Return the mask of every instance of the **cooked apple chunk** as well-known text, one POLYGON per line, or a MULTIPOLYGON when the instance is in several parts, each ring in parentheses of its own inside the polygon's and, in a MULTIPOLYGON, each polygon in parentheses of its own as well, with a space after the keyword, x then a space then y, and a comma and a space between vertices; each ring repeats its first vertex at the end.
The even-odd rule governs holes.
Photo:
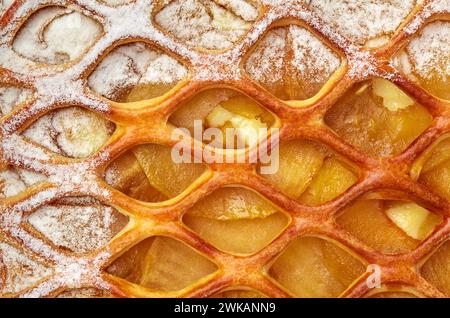
POLYGON ((431 123, 432 117, 426 108, 417 103, 395 85, 386 80, 377 78, 371 81, 360 83, 354 86, 325 116, 325 123, 347 142, 367 153, 374 156, 389 156, 404 151, 431 123))
POLYGON ((240 254, 249 254, 254 253, 266 246, 278 235, 279 235, 288 222, 288 218, 285 214, 280 212, 271 204, 253 191, 244 188, 232 187, 227 187, 218 190, 200 201, 192 208, 191 208, 183 218, 184 223, 201 237, 215 246, 220 249, 231 253, 240 254))
POLYGON ((351 205, 342 212, 337 221, 340 226, 370 246, 384 253, 402 253, 410 251, 416 248, 420 242, 428 236, 441 221, 440 217, 421 207, 416 204, 411 202, 371 199, 360 199, 351 205))
POLYGON ((107 270, 110 274, 124 279, 128 281, 156 291, 176 291, 184 288, 192 284, 217 270, 217 266, 209 260, 184 244, 174 239, 166 237, 155 237, 144 240, 121 255, 107 270))
POLYGON ((279 168, 276 173, 262 175, 282 191, 291 197, 309 205, 319 205, 335 198, 344 192, 358 180, 358 176, 349 165, 338 159, 336 155, 323 146, 310 141, 302 140, 294 140, 280 144, 279 152, 279 168))
POLYGON ((246 96, 238 92, 228 89, 221 89, 217 88, 204 91, 185 103, 170 117, 169 121, 174 125, 181 128, 186 128, 190 131, 192 136, 196 136, 195 130, 200 129, 202 134, 207 128, 215 128, 220 130, 222 138, 219 140, 212 140, 210 145, 219 148, 236 149, 254 145, 267 134, 267 130, 274 124, 275 120, 274 116, 253 100, 246 96), (195 121, 199 121, 200 125, 197 129, 195 126, 195 121))
POLYGON ((331 297, 336 297, 343 293, 354 282, 365 272, 365 266, 356 258, 332 243, 325 240, 313 237, 304 237, 296 240, 281 255, 275 262, 269 270, 269 274, 284 287, 298 297, 312 298, 331 297))
POLYGON ((108 168, 105 173, 105 178, 108 183, 115 188, 136 199, 148 202, 160 202, 174 197, 180 194, 200 177, 206 169, 202 164, 188 163, 176 163, 172 160, 170 147, 152 144, 137 146, 114 161, 108 168))

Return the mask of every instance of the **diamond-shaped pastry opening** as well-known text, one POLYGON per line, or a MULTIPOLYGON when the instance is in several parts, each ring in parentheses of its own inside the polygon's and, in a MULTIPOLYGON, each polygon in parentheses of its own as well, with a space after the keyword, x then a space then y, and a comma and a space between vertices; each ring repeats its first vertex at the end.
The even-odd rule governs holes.
POLYGON ((406 75, 410 79, 416 82, 423 88, 433 95, 439 98, 450 100, 450 52, 450 42, 449 38, 450 30, 450 22, 446 21, 435 21, 425 26, 393 59, 394 65, 406 75))
POLYGON ((26 218, 27 224, 46 238, 55 245, 66 250, 77 253, 86 253, 100 248, 105 245, 128 224, 128 217, 124 216, 114 209, 101 203, 94 199, 89 197, 67 197, 40 208, 26 218))
POLYGON ((80 288, 78 289, 70 289, 63 292, 58 295, 57 298, 109 298, 113 297, 113 295, 106 291, 101 290, 94 288, 80 288))
POLYGON ((176 197, 195 183, 207 169, 204 165, 195 163, 177 163, 173 160, 171 147, 153 144, 148 144, 135 147, 122 155, 114 161, 107 169, 105 173, 105 179, 108 184, 127 195, 138 200, 148 202, 161 202, 176 197))
POLYGON ((149 238, 139 243, 127 251, 122 255, 112 264, 107 268, 107 273, 126 280, 130 282, 152 290, 163 291, 167 292, 180 290, 217 271, 217 266, 211 261, 180 241, 171 238, 158 236, 149 238))
MULTIPOLYGON (((352 166, 325 147, 312 141, 304 140, 291 140, 280 144, 279 149, 279 168, 274 174, 260 174, 276 187, 292 198, 309 205, 318 205, 330 201, 343 193, 358 181, 358 174, 357 169, 352 166)), ((259 170, 261 173, 264 166, 260 166, 259 170)))
POLYGON ((336 297, 340 295, 358 279, 365 271, 365 266, 361 261, 333 243, 323 239, 314 237, 302 237, 295 240, 276 260, 269 270, 269 274, 273 278, 281 285, 297 297, 308 298, 336 297))
POLYGON ((197 202, 183 217, 183 222, 202 238, 221 250, 234 254, 242 255, 255 253, 269 244, 280 234, 287 225, 289 221, 289 217, 281 212, 264 198, 252 190, 240 187, 223 187, 197 202))
POLYGON ((187 68, 174 58, 157 49, 152 48, 150 45, 142 42, 136 42, 117 47, 104 58, 89 77, 88 82, 89 87, 95 92, 108 99, 118 102, 135 102, 155 98, 163 95, 168 92, 173 88, 188 75, 187 68))
POLYGON ((383 253, 390 254, 410 252, 418 246, 420 242, 427 238, 442 221, 442 217, 410 201, 386 200, 377 198, 377 194, 370 194, 355 201, 342 211, 337 219, 337 223, 343 228, 357 238, 371 247, 383 253))
POLYGON ((325 123, 347 142, 372 156, 388 156, 397 154, 405 150, 419 135, 425 131, 432 121, 432 116, 426 108, 416 102, 395 85, 388 81, 380 78, 356 84, 328 111, 325 117, 325 123))
POLYGON ((450 241, 447 241, 435 252, 431 256, 423 265, 420 269, 420 273, 426 280, 437 288, 442 292, 448 297, 450 297, 450 241))
POLYGON ((270 30, 257 45, 245 63, 245 69, 252 79, 256 81, 273 95, 283 100, 305 100, 316 95, 340 66, 341 60, 339 56, 323 42, 307 29, 297 25, 278 27, 270 30))
POLYGON ((215 294, 210 297, 211 298, 242 298, 246 299, 255 298, 267 298, 266 296, 257 291, 244 289, 233 289, 224 291, 215 294))
POLYGON ((30 257, 21 251, 10 245, 0 241, 0 274, 2 274, 0 278, 0 294, 3 297, 23 291, 31 287, 52 274, 52 270, 39 261, 31 259, 30 257))
POLYGON ((450 139, 447 135, 443 137, 422 154, 413 166, 412 173, 413 178, 417 178, 419 182, 425 185, 436 193, 447 199, 450 199, 450 139))
POLYGON ((378 46, 387 42, 403 21, 414 8, 417 0, 395 0, 391 1, 379 0, 370 0, 366 1, 354 0, 337 0, 333 1, 325 0, 313 0, 308 2, 308 6, 312 10, 324 21, 356 44, 363 45, 368 41, 375 38, 384 37, 385 41, 378 44, 378 46))
POLYGON ((160 1, 159 4, 161 8, 154 17, 154 19, 158 26, 171 35, 193 47, 210 50, 223 50, 229 48, 236 43, 244 36, 258 17, 259 13, 254 1, 242 0, 233 1, 223 0, 174 0, 170 1, 160 1))
POLYGON ((201 136, 204 141, 214 148, 241 149, 255 145, 261 139, 267 136, 267 131, 277 123, 277 118, 270 112, 258 103, 249 97, 237 91, 226 88, 213 88, 201 92, 181 105, 172 115, 169 119, 170 123, 177 127, 187 129, 193 137, 201 136), (207 134, 207 129, 212 135, 207 134))
POLYGON ((108 142, 115 129, 115 125, 94 112, 78 107, 69 107, 53 111, 43 116, 33 123, 23 134, 26 138, 35 143, 63 156, 74 158, 84 158, 92 155, 108 142))
POLYGON ((15 108, 24 103, 32 98, 33 94, 32 90, 25 88, 21 87, 9 86, 0 85, 0 117, 7 115, 12 112, 15 108))
POLYGON ((39 10, 32 15, 25 23, 19 31, 16 36, 13 43, 13 49, 19 54, 37 63, 41 64, 54 65, 66 63, 73 61, 80 57, 88 48, 92 46, 101 35, 103 31, 102 25, 92 18, 81 13, 64 7, 54 6, 50 6, 39 10))
POLYGON ((38 184, 46 180, 46 176, 27 170, 20 168, 16 168, 8 165, 2 166, 0 162, 0 199, 12 197, 17 195, 23 192, 28 188, 38 184))

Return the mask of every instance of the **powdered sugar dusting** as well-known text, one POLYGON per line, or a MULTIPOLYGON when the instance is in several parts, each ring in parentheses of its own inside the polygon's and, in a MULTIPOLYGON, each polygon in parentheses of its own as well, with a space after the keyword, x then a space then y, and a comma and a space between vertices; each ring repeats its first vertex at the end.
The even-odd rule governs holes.
POLYGON ((229 48, 234 43, 243 36, 250 27, 249 21, 254 21, 258 15, 257 9, 244 1, 238 0, 239 1, 222 0, 216 2, 231 9, 231 11, 229 11, 210 0, 203 1, 195 0, 174 0, 162 9, 155 17, 156 22, 163 28, 179 39, 186 41, 190 45, 204 48, 217 50, 229 48))
POLYGON ((246 70, 250 75, 254 79, 261 83, 272 91, 276 91, 275 87, 285 81, 296 81, 300 82, 305 91, 304 98, 310 97, 316 93, 322 87, 332 74, 336 71, 340 64, 340 58, 329 48, 309 31, 302 27, 294 25, 288 27, 278 28, 271 30, 260 43, 254 52, 246 63, 246 70))
POLYGON ((308 6, 313 10, 325 21, 333 25, 345 36, 356 43, 363 45, 369 39, 382 35, 393 33, 399 26, 407 15, 411 12, 416 2, 413 0, 392 0, 388 1, 382 0, 367 0, 363 1, 357 0, 312 0, 308 6))
POLYGON ((79 158, 87 157, 91 155, 107 142, 115 127, 98 115, 83 109, 74 107, 71 107, 55 111, 40 118, 24 132, 24 136, 30 140, 57 153, 70 157, 79 158))
POLYGON ((45 180, 45 176, 29 171, 22 169, 17 169, 9 167, 5 169, 0 171, 0 198, 6 198, 14 196, 26 190, 27 188, 45 180))
POLYGON ((113 236, 121 229, 125 222, 125 218, 111 208, 99 204, 93 205, 82 206, 62 204, 53 204, 39 209, 28 218, 29 223, 56 245, 66 248, 78 253, 91 251, 100 247, 108 243, 113 236))
POLYGON ((30 287, 42 279, 51 274, 51 270, 43 265, 34 261, 15 248, 5 243, 0 242, 0 260, 2 260, 3 264, 6 268, 6 275, 4 284, 0 284, 0 288, 1 294, 17 293, 30 287))
POLYGON ((151 49, 145 43, 134 43, 119 47, 112 52, 105 58, 102 61, 91 75, 88 81, 89 85, 93 90, 107 98, 112 100, 116 100, 124 89, 128 89, 137 85, 154 84, 170 84, 174 85, 187 75, 187 69, 176 60, 167 55, 151 49))
POLYGON ((17 35, 13 44, 13 49, 20 54, 32 60, 40 63, 55 64, 66 63, 75 59, 88 47, 94 43, 95 39, 101 34, 101 26, 96 22, 78 12, 71 11, 61 7, 51 7, 40 10, 36 13, 28 20, 26 24, 17 35))
POLYGON ((413 65, 414 72, 424 78, 431 78, 433 74, 437 74, 440 78, 445 79, 449 77, 450 71, 450 22, 435 22, 426 26, 421 32, 419 36, 412 40, 406 49, 413 65))
POLYGON ((0 87, 0 117, 9 114, 13 109, 19 105, 24 102, 32 96, 32 91, 28 89, 15 87, 9 86, 11 87, 0 87))

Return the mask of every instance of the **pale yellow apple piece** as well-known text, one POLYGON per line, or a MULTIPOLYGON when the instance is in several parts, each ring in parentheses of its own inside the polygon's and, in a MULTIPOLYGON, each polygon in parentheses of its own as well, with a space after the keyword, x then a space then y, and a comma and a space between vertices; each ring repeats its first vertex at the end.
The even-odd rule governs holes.
POLYGON ((448 297, 450 297, 450 241, 447 241, 427 260, 420 270, 422 276, 429 282, 436 287, 441 291, 448 297))
POLYGON ((389 156, 405 150, 420 134, 424 132, 431 123, 433 118, 426 108, 416 103, 410 104, 411 100, 400 90, 396 88, 394 84, 384 80, 375 80, 371 82, 367 82, 357 85, 336 104, 325 116, 325 123, 347 142, 367 153, 374 156, 389 156), (368 83, 373 85, 365 87, 368 83))
POLYGON ((387 80, 381 78, 377 78, 372 81, 372 90, 375 95, 383 98, 383 104, 387 109, 391 111, 395 111, 407 108, 415 103, 413 99, 406 94, 394 84, 387 80))
POLYGON ((365 267, 361 262, 351 255, 333 244, 322 239, 310 237, 304 237, 296 240, 281 255, 275 262, 269 271, 270 275, 288 290, 298 297, 316 298, 323 297, 337 297, 365 272, 365 267))
POLYGON ((277 212, 276 208, 268 201, 255 192, 244 188, 236 187, 224 187, 212 193, 212 194, 196 203, 194 207, 189 212, 190 215, 195 216, 204 217, 217 220, 228 220, 251 219, 264 218, 277 212))
MULTIPOLYGON (((169 120, 174 125, 177 127, 183 127, 189 129, 193 133, 195 119, 205 121, 206 118, 211 111, 222 102, 236 96, 237 92, 227 89, 209 89, 199 93, 180 106, 172 115, 169 120)), ((205 127, 206 122, 203 122, 205 127)))
POLYGON ((435 192, 440 195, 447 199, 450 199, 450 161, 448 160, 435 167, 427 172, 420 175, 419 180, 422 183, 426 185, 435 192))
POLYGON ((422 240, 426 238, 441 221, 440 217, 434 214, 414 203, 396 202, 393 206, 386 210, 387 216, 402 230, 411 237, 417 240, 422 240))
POLYGON ((306 190, 301 196, 300 201, 310 205, 316 205, 324 203, 333 199, 340 195, 357 182, 358 178, 356 174, 343 165, 341 162, 334 158, 327 158, 322 167, 306 190))
POLYGON ((183 218, 184 223, 206 241, 210 243, 219 249, 230 253, 239 254, 251 254, 257 252, 269 244, 272 240, 276 238, 286 226, 288 222, 288 217, 284 214, 280 212, 264 217, 248 219, 245 218, 233 220, 221 220, 187 214, 183 218))
POLYGON ((164 195, 153 187, 151 185, 139 162, 137 160, 135 156, 132 152, 128 152, 115 160, 107 169, 105 174, 105 178, 108 184, 127 195, 135 199, 147 202, 158 202, 167 200, 169 198, 164 195))
POLYGON ((432 149, 430 154, 428 158, 426 160, 421 170, 421 173, 426 173, 436 168, 442 164, 449 161, 450 159, 450 138, 448 138, 440 142, 432 149))
POLYGON ((160 192, 169 198, 177 196, 192 184, 196 179, 200 177, 205 170, 205 168, 202 164, 188 163, 175 163, 172 158, 171 154, 172 148, 164 146, 152 144, 139 146, 133 149, 133 152, 147 177, 150 184, 160 192))
POLYGON ((384 253, 399 253, 408 252, 416 248, 419 242, 408 235, 391 221, 384 212, 385 207, 382 201, 378 200, 359 200, 344 210, 337 220, 337 223, 348 232, 368 245, 377 250, 384 253))
POLYGON ((322 166, 326 154, 324 149, 317 145, 306 141, 290 141, 280 145, 279 162, 279 168, 277 172, 273 174, 269 174, 261 175, 271 182, 278 188, 293 198, 297 199, 306 189, 322 166))
POLYGON ((184 244, 174 239, 163 237, 148 238, 126 252, 115 261, 108 269, 109 273, 127 280, 133 283, 158 291, 174 291, 182 289, 217 270, 217 266, 209 260, 184 244))

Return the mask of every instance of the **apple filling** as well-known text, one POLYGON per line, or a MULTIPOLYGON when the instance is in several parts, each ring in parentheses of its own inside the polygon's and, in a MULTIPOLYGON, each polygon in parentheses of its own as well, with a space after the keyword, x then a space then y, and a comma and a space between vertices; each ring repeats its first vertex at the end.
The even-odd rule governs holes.
POLYGON ((434 146, 427 152, 424 155, 417 163, 420 165, 420 173, 418 177, 419 182, 420 182, 427 186, 435 192, 447 199, 450 199, 450 139, 446 138, 434 146))
POLYGON ((448 296, 450 296, 450 242, 447 241, 427 260, 420 270, 422 276, 428 281, 448 296))
POLYGON ((404 151, 431 123, 432 117, 425 107, 418 104, 395 85, 386 80, 377 78, 370 81, 357 84, 325 115, 325 123, 347 142, 371 155, 378 156, 389 156, 404 151))
POLYGON ((105 178, 108 184, 127 195, 135 199, 147 202, 160 202, 174 197, 180 194, 199 178, 205 172, 205 168, 202 164, 188 163, 175 163, 172 158, 171 153, 172 148, 164 146, 152 144, 148 144, 135 147, 118 158, 108 167, 105 173, 105 178))
POLYGON ((294 241, 278 258, 269 270, 269 274, 280 284, 297 297, 308 298, 336 297, 343 293, 356 280, 365 272, 365 266, 356 258, 332 243, 325 240, 313 237, 302 237, 294 241))
POLYGON ((284 213, 278 212, 274 206, 254 192, 245 188, 227 187, 218 190, 195 204, 187 213, 183 218, 184 223, 201 237, 223 251, 238 254, 248 254, 255 253, 269 244, 286 226, 288 222, 288 218, 284 213))
POLYGON ((199 132, 203 139, 203 134, 208 128, 220 129, 220 140, 212 139, 210 145, 218 148, 237 149, 255 145, 261 137, 267 134, 267 129, 274 125, 275 119, 273 115, 253 100, 246 96, 230 89, 221 89, 217 88, 201 92, 183 105, 170 117, 169 121, 177 127, 188 129, 192 136, 198 136, 199 132))
POLYGON ((416 248, 418 244, 432 233, 436 226, 440 224, 442 220, 441 217, 412 202, 367 199, 357 201, 343 211, 337 221, 339 225, 359 239, 375 249, 384 253, 401 253, 410 251, 416 248))
POLYGON ((108 273, 149 289, 159 291, 177 291, 191 285, 203 277, 213 273, 217 270, 217 266, 209 260, 186 245, 174 239, 166 237, 153 237, 145 240, 136 245, 127 251, 122 255, 112 264, 106 269, 108 273))
POLYGON ((333 153, 321 145, 309 141, 297 140, 286 142, 281 144, 279 154, 279 168, 277 172, 273 174, 262 175, 282 191, 291 197, 304 203, 311 205, 319 205, 335 198, 344 192, 355 183, 359 180, 357 175, 350 166, 341 160, 333 153))

